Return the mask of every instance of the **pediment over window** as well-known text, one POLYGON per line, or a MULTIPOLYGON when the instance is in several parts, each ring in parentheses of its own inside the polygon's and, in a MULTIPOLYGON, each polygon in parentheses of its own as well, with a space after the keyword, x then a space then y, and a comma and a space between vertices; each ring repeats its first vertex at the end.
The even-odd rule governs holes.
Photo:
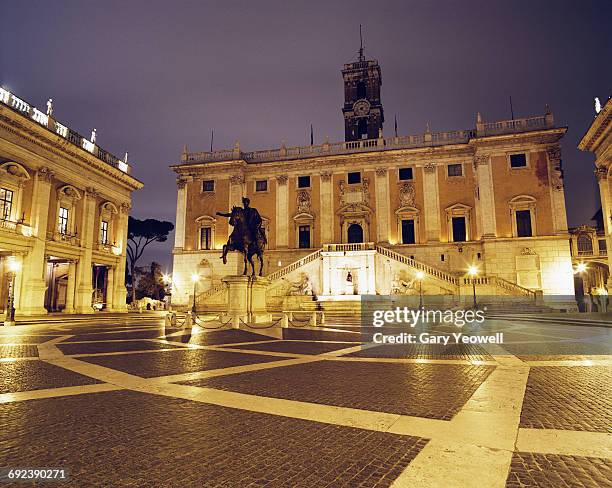
POLYGON ((78 189, 71 185, 65 185, 58 189, 58 198, 65 198, 75 200, 79 200, 82 196, 78 189))
POLYGON ((535 205, 537 199, 529 195, 519 195, 513 198, 508 202, 512 206, 523 205, 528 204, 535 205))
POLYGON ((100 207, 101 213, 104 213, 117 214, 118 212, 116 205, 109 201, 103 203, 100 207))
POLYGON ((215 224, 217 219, 213 217, 208 215, 203 215, 195 219, 196 222, 202 225, 209 224, 215 224))
POLYGON ((471 207, 467 205, 459 203, 457 203, 445 209, 445 210, 448 214, 457 215, 463 215, 468 213, 471 211, 471 207))
POLYGON ((10 161, 4 163, 0 165, 0 173, 2 176, 6 175, 12 178, 23 180, 28 180, 31 178, 29 172, 20 164, 16 162, 10 161))
POLYGON ((402 206, 395 211, 395 214, 399 216, 400 215, 416 215, 420 214, 420 210, 417 208, 413 206, 402 206))
POLYGON ((314 221, 315 217, 313 213, 307 212, 298 212, 293 218, 293 220, 297 222, 314 221))

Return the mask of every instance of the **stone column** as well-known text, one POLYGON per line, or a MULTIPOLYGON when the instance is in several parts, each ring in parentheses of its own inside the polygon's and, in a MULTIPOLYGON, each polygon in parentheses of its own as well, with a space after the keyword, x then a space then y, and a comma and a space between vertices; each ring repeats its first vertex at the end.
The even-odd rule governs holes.
POLYGON ((75 261, 70 261, 68 271, 68 278, 66 296, 66 306, 64 310, 65 313, 74 313, 74 309, 76 277, 76 265, 75 261))
POLYGON ((277 175, 276 208, 276 248, 285 248, 289 247, 288 244, 289 197, 288 190, 288 179, 287 175, 277 175))
POLYGON ((322 172, 320 176, 320 200, 321 244, 333 243, 334 210, 333 199, 332 172, 322 172))
POLYGON ((242 206, 242 198, 244 195, 244 185, 245 181, 244 176, 240 174, 241 175, 235 175, 230 178, 229 202, 229 206, 230 210, 233 206, 242 206))
POLYGON ((183 249, 185 244, 185 230, 186 218, 187 196, 187 179, 183 178, 177 178, 177 197, 176 218, 175 239, 174 248, 183 249))
POLYGON ((376 168, 375 190, 376 192, 377 242, 389 242, 390 226, 390 217, 389 213, 390 205, 390 198, 388 172, 386 168, 376 168))
MULTIPOLYGON (((44 299, 46 289, 45 276, 46 259, 45 254, 48 222, 49 206, 52 205, 50 199, 51 183, 53 179, 53 173, 47 168, 42 167, 36 173, 33 190, 31 220, 32 234, 35 238, 31 250, 24 256, 22 268, 22 281, 19 314, 26 315, 45 314, 44 299)), ((53 228, 56 223, 52 222, 49 228, 53 228)))
POLYGON ((107 269, 106 292, 106 309, 114 312, 114 267, 109 266, 107 269))
POLYGON ((546 150, 548 161, 548 170, 550 186, 549 188, 550 194, 554 233, 558 235, 564 235, 568 233, 568 228, 565 202, 564 187, 561 164, 561 151, 559 146, 550 146, 546 150))
POLYGON ((478 201, 480 221, 479 226, 481 233, 481 238, 493 238, 497 237, 495 208, 492 175, 490 163, 490 157, 486 155, 474 155, 474 167, 476 171, 476 176, 478 188, 477 201, 478 201))
POLYGON ((439 242, 441 233, 440 218, 440 207, 438 189, 438 185, 437 166, 433 163, 428 163, 423 167, 424 175, 423 183, 424 201, 424 213, 427 242, 439 242))
POLYGON ((92 286, 92 254, 94 238, 94 226, 97 194, 94 188, 86 188, 82 202, 82 218, 80 227, 81 231, 81 255, 77 269, 77 284, 75 300, 75 309, 76 313, 83 314, 93 313, 92 302, 93 287, 92 286))
MULTIPOLYGON (((608 269, 612 270, 612 195, 612 190, 610 186, 611 181, 607 175, 608 171, 606 166, 596 168, 595 173, 599 186, 602 209, 602 215, 604 223, 604 229, 606 240, 608 259, 608 269)), ((607 287, 610 294, 612 294, 612 272, 608 278, 607 287)))
POLYGON ((115 267, 113 279, 113 303, 114 311, 119 312, 127 312, 127 305, 126 301, 127 291, 125 286, 126 253, 127 243, 127 237, 128 215, 131 207, 129 203, 123 203, 120 207, 117 217, 117 229, 116 233, 117 245, 121 252, 117 257, 117 263, 115 267))

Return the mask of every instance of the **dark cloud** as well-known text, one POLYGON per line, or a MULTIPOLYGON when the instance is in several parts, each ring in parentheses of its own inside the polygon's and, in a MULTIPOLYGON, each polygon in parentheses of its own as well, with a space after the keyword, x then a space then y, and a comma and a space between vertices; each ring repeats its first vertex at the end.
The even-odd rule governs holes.
MULTIPOLYGON (((146 183, 146 188, 134 195, 134 216, 175 220, 175 183, 168 165, 177 161, 184 143, 194 150, 208 149, 211 129, 215 130, 215 147, 230 147, 237 138, 246 149, 277 147, 283 139, 289 145, 309 144, 309 123, 314 125, 316 141, 343 139, 341 67, 358 49, 358 24, 363 23, 366 53, 380 61, 383 72, 383 103, 387 117, 386 133, 392 132, 393 116, 397 114, 401 134, 421 133, 428 121, 433 131, 472 128, 478 110, 486 120, 509 119, 508 96, 512 95, 516 117, 543 113, 545 104, 550 104, 558 124, 570 126, 563 145, 567 187, 568 213, 571 226, 586 222, 596 210, 598 200, 591 155, 580 153, 575 146, 593 118, 593 96, 607 97, 610 91, 612 48, 606 23, 612 14, 612 3, 604 1, 412 2, 405 1, 287 2, 87 1, 3 1, 2 8, 3 25, 0 34, 0 81, 24 98, 41 107, 49 96, 54 97, 57 117, 85 135, 96 126, 100 145, 119 155, 129 149, 135 175, 146 183)), ((170 263, 169 244, 155 248, 146 258, 170 263)))

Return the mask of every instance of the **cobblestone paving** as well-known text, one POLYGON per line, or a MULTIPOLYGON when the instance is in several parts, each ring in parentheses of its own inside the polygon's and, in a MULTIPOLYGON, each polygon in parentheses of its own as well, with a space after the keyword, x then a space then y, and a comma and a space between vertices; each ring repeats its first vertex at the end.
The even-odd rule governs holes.
POLYGON ((84 385, 100 383, 99 381, 64 369, 47 363, 35 360, 30 361, 0 362, 0 393, 6 393, 42 389, 84 385))
POLYGON ((506 484, 507 488, 537 487, 546 488, 600 488, 612 486, 612 461, 605 459, 574 456, 569 456, 518 452, 513 455, 510 472, 506 484))
POLYGON ((360 344, 358 343, 333 343, 311 342, 285 342, 277 342, 257 344, 248 344, 236 346, 228 346, 237 349, 244 349, 268 351, 293 353, 300 354, 318 354, 349 348, 360 344))
POLYGON ((209 370, 249 364, 282 360, 284 357, 262 356, 231 352, 196 350, 177 350, 175 351, 164 351, 138 354, 133 354, 80 358, 84 361, 143 377, 150 377, 170 375, 198 371, 209 370))
POLYGON ((263 396, 269 396, 293 400, 362 409, 449 420, 465 403, 480 384, 484 381, 494 368, 483 366, 360 363, 331 361, 313 363, 282 367, 263 371, 192 381, 184 384, 209 387, 263 396))
POLYGON ((446 346, 435 344, 418 344, 394 345, 389 344, 372 347, 348 354, 348 356, 377 358, 375 357, 400 358, 449 359, 458 360, 468 360, 472 361, 481 360, 491 360, 492 358, 482 347, 474 345, 455 344, 446 346))
MULTIPOLYGON (((341 330, 283 329, 283 340, 242 330, 197 331, 160 328, 158 319, 126 326, 79 324, 52 332, 53 325, 20 335, 21 328, 0 332, 0 378, 0 466, 65 466, 73 479, 58 486, 93 487, 288 487, 377 486, 421 486, 422 470, 439 480, 427 488, 463 486, 469 478, 477 488, 493 486, 584 487, 612 485, 612 412, 612 369, 601 355, 583 366, 530 366, 514 356, 469 345, 443 347, 438 345, 380 346, 334 359, 318 354, 359 346, 363 331, 352 317, 331 317, 324 326, 341 330), (62 354, 120 352, 109 356, 70 358, 59 367, 48 363, 62 354), (190 381, 157 377, 214 370, 217 376, 190 381), (94 393, 84 385, 102 384, 85 374, 94 374, 120 390, 94 393), (495 436, 474 437, 465 426, 496 428, 495 436), (453 359, 492 361, 499 366, 452 364, 453 359), (194 345, 219 345, 227 350, 192 349, 194 345), (495 483, 478 480, 482 473, 494 474, 495 483), (308 359, 285 357, 282 353, 312 355, 308 359), (35 346, 66 335, 62 343, 35 346), (10 359, 18 355, 35 357, 40 353, 40 360, 10 359), (510 439, 501 451, 497 438, 510 439), (419 364, 392 358, 417 358, 419 364), (108 370, 93 369, 92 364, 104 365, 108 370), (165 336, 176 345, 158 341, 165 336), (522 451, 510 454, 514 444, 522 451), (134 376, 116 375, 114 369, 134 376), (465 478, 465 470, 477 469, 465 478)), ((578 342, 585 331, 558 327, 521 324, 518 333, 503 346, 529 352, 528 361, 537 357, 579 359, 603 353, 609 345, 604 329, 593 329, 590 344, 578 342), (562 344, 553 357, 547 336, 562 344)))
POLYGON ((531 368, 521 416, 521 427, 560 429, 612 433, 612 367, 540 367, 542 368, 531 368))
POLYGON ((38 350, 37 346, 33 345, 23 345, 0 345, 0 358, 9 358, 30 357, 34 357, 38 356, 38 350))
POLYGON ((0 415, 4 420, 0 435, 0 466, 63 466, 70 471, 71 481, 61 486, 155 486, 162 487, 214 486, 245 487, 249 486, 294 487, 337 486, 389 486, 428 441, 417 437, 396 435, 248 412, 133 392, 122 391, 0 405, 0 415))
POLYGON ((87 354, 102 353, 124 351, 142 351, 147 350, 170 349, 181 347, 157 342, 145 341, 133 341, 125 342, 121 342, 90 342, 82 344, 68 344, 60 343, 56 346, 66 355, 77 354, 87 354))

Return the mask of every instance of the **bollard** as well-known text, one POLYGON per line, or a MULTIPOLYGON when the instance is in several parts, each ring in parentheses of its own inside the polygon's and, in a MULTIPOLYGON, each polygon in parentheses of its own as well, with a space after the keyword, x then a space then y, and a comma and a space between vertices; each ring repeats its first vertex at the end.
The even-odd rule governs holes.
POLYGON ((170 312, 165 315, 165 327, 176 327, 176 314, 172 312, 170 312))
POLYGON ((315 311, 316 312, 312 312, 310 324, 308 325, 315 327, 317 326, 317 312, 315 311))
POLYGON ((281 321, 281 328, 288 328, 289 326, 289 317, 287 313, 283 313, 281 321))
POLYGON ((321 312, 320 323, 320 325, 324 325, 325 323, 325 316, 324 312, 321 312))
POLYGON ((185 320, 183 326, 183 328, 192 328, 192 312, 190 311, 186 313, 185 320))

